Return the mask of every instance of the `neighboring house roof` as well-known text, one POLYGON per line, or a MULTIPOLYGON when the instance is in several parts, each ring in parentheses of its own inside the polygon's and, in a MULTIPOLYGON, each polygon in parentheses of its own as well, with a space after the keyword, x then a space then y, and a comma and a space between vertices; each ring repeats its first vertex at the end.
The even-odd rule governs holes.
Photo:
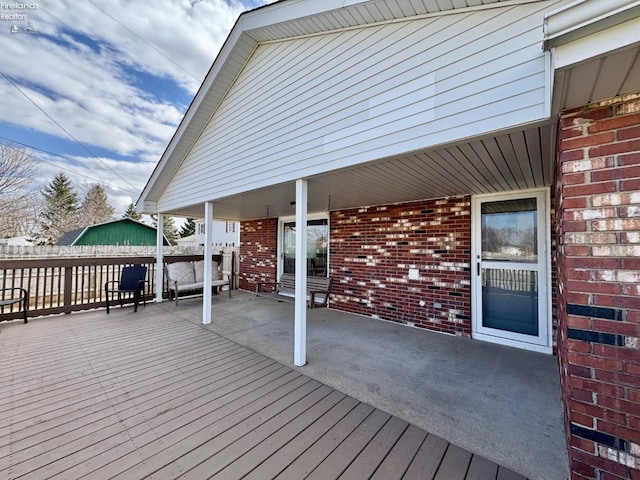
MULTIPOLYGON (((60 246, 65 245, 69 246, 80 245, 110 245, 151 246, 156 245, 157 228, 132 219, 124 218, 80 228, 67 232, 60 238, 56 244, 60 246)), ((164 245, 169 245, 168 240, 164 236, 164 245)))
POLYGON ((88 227, 84 227, 66 232, 63 235, 56 243, 56 245, 61 246, 72 246, 75 242, 82 234, 88 227))
POLYGON ((180 246, 198 246, 195 235, 188 235, 190 236, 183 237, 176 239, 176 243, 180 246))
POLYGON ((12 237, 0 239, 0 245, 19 246, 29 246, 34 244, 28 240, 31 237, 25 236, 15 236, 17 237, 12 237))

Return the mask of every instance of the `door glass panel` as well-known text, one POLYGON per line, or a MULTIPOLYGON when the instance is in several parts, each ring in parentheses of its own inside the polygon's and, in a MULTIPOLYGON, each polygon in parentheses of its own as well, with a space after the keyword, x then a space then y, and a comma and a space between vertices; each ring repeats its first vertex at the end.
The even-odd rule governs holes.
POLYGON ((482 302, 483 326, 491 328, 524 334, 538 336, 538 271, 507 269, 482 268, 482 302))
MULTIPOLYGON (((307 266, 308 276, 314 276, 327 277, 328 222, 326 218, 317 220, 309 220, 307 224, 307 266)), ((295 237, 296 233, 295 222, 288 222, 283 224, 283 244, 282 248, 283 258, 283 273, 295 273, 295 237)))
POLYGON ((521 199, 482 203, 481 210, 481 216, 482 260, 527 263, 537 263, 538 258, 537 251, 537 211, 536 198, 521 199))

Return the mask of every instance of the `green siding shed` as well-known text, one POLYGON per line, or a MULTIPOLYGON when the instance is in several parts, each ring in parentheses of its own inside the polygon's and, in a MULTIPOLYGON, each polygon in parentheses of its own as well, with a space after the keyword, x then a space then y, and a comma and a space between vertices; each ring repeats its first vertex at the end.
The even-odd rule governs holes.
MULTIPOLYGON (((156 245, 156 228, 131 219, 120 219, 100 224, 92 225, 82 229, 75 230, 64 235, 57 244, 60 245, 77 245, 81 246, 94 245, 115 245, 138 246, 152 246, 156 245)), ((170 245, 165 236, 163 243, 165 245, 170 245)))

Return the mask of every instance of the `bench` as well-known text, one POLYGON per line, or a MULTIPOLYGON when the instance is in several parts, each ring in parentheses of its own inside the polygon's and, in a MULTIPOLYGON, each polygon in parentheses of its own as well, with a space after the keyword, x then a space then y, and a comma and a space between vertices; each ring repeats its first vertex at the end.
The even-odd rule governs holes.
MULTIPOLYGON (((276 300, 291 303, 295 302, 295 274, 283 273, 279 282, 259 282, 256 286, 255 295, 263 297, 272 298, 276 300), (273 291, 264 291, 262 286, 273 285, 273 291)), ((307 307, 312 308, 318 305, 326 307, 327 306, 330 289, 330 279, 325 277, 319 277, 309 276, 307 279, 307 307)))
POLYGON ((27 315, 28 305, 28 292, 25 288, 14 287, 12 288, 4 288, 0 289, 0 307, 12 305, 17 303, 21 303, 22 310, 24 323, 28 323, 27 315), (11 292, 10 298, 5 298, 7 297, 6 292, 11 292))
MULTIPOLYGON (((167 284, 168 297, 170 301, 175 295, 175 302, 177 307, 179 294, 184 292, 193 293, 203 293, 204 285, 204 259, 196 262, 177 262, 166 264, 164 267, 165 276, 167 284)), ((229 296, 231 298, 231 290, 230 281, 232 273, 228 274, 226 279, 223 278, 224 275, 221 269, 221 262, 214 260, 212 262, 212 279, 211 284, 215 295, 220 287, 228 286, 229 296)), ((217 256, 220 261, 222 256, 217 256)))

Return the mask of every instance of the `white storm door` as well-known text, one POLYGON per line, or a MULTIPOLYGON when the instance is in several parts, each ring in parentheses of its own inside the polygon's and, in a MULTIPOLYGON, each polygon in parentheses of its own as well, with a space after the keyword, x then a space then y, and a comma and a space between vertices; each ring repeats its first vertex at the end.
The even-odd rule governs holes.
POLYGON ((474 283, 473 333, 476 338, 528 349, 551 353, 550 341, 549 294, 547 268, 548 263, 546 199, 547 191, 534 191, 477 197, 473 201, 474 240, 472 271, 474 283))

